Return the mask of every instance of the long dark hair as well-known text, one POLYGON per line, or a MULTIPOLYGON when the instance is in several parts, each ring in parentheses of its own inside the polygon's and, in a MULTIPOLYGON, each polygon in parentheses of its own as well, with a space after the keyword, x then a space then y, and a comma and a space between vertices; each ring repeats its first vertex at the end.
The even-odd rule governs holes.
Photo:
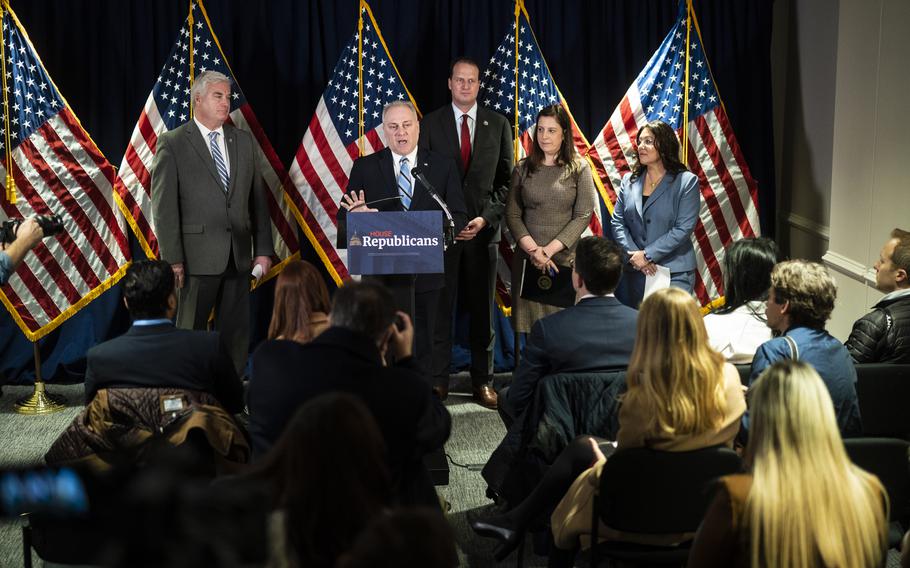
POLYGON ((385 445, 376 422, 364 404, 352 395, 343 393, 330 393, 314 398, 300 407, 260 466, 248 474, 249 478, 262 481, 272 489, 273 507, 284 512, 288 555, 296 559, 299 566, 333 567, 338 556, 349 548, 368 522, 389 505, 391 497, 391 483, 386 461, 385 445))
MULTIPOLYGON (((766 238, 746 238, 733 242, 726 250, 723 261, 725 302, 723 306, 717 309, 714 313, 723 314, 729 313, 751 301, 762 301, 767 299, 771 281, 770 277, 772 269, 782 259, 779 250, 774 240, 766 238)), ((764 314, 755 314, 760 320, 765 321, 764 314)))
POLYGON ((287 264, 277 279, 274 295, 274 302, 271 320, 268 331, 268 339, 274 339, 278 337, 304 342, 311 339, 310 318, 314 312, 322 312, 328 314, 330 307, 329 295, 326 286, 317 269, 307 261, 294 261, 287 264))
MULTIPOLYGON (((636 146, 640 143, 640 139, 644 130, 649 129, 654 136, 655 146, 664 167, 668 173, 674 176, 689 169, 680 161, 680 142, 674 130, 665 122, 657 120, 646 123, 636 134, 636 146)), ((637 148, 634 155, 636 161, 633 167, 631 179, 635 180, 645 173, 647 168, 638 161, 637 148)))
POLYGON ((538 170, 544 159, 544 153, 538 143, 536 134, 541 117, 550 117, 555 119, 563 131, 563 140, 556 158, 557 165, 564 166, 569 166, 570 173, 574 173, 577 165, 570 118, 565 109, 559 103, 541 108, 537 115, 535 125, 535 134, 530 154, 523 162, 527 175, 532 175, 538 170))

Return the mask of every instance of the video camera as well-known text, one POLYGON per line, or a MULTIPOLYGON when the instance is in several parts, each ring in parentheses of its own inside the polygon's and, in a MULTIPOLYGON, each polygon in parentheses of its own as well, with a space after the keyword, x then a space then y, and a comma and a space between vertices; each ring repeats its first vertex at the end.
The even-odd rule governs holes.
MULTIPOLYGON (((59 233, 63 231, 63 222, 60 215, 52 214, 54 215, 38 215, 34 218, 42 230, 45 238, 59 233)), ((16 234, 19 227, 24 220, 21 218, 12 218, 0 223, 0 243, 9 244, 16 240, 16 234)))

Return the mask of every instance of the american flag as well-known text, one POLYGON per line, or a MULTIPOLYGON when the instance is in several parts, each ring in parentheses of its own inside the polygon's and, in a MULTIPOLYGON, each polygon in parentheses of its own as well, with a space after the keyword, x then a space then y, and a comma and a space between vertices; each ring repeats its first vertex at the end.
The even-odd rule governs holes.
MULTIPOLYGON (((508 31, 491 58, 487 67, 482 73, 480 92, 478 98, 481 104, 506 116, 514 126, 517 114, 519 144, 516 153, 516 160, 524 158, 531 149, 537 114, 543 107, 559 103, 567 112, 571 121, 574 146, 582 157, 587 152, 588 142, 578 127, 554 81, 529 23, 529 19, 523 3, 519 0, 520 12, 517 22, 517 43, 516 38, 516 22, 511 23, 508 31), (518 54, 518 62, 516 70, 516 50, 518 54)), ((500 263, 498 268, 497 291, 500 305, 507 310, 511 303, 509 294, 513 239, 504 226, 505 239, 500 240, 500 263)), ((594 234, 602 235, 601 207, 596 206, 588 230, 594 234)))
POLYGON ((335 249, 338 204, 347 185, 349 173, 363 146, 363 154, 368 155, 385 148, 386 142, 381 126, 383 105, 398 100, 413 100, 395 66, 368 4, 361 0, 362 48, 359 52, 360 36, 356 31, 344 48, 295 156, 290 172, 291 179, 297 190, 292 195, 295 203, 309 221, 306 227, 315 248, 337 284, 349 276, 346 266, 346 251, 335 249), (358 125, 361 106, 363 112, 362 137, 358 125), (361 71, 363 79, 362 101, 359 75, 361 71))
POLYGON ((736 239, 760 235, 757 199, 757 184, 751 176, 717 91, 703 48, 694 13, 689 20, 685 1, 680 3, 679 16, 670 32, 631 86, 594 142, 588 155, 602 181, 611 202, 615 202, 623 174, 630 171, 635 155, 634 141, 639 128, 648 121, 661 120, 673 127, 683 140, 689 168, 699 177, 702 202, 699 218, 692 237, 698 263, 695 292, 702 304, 706 304, 723 292, 720 265, 726 246, 736 239), (683 131, 686 85, 688 85, 688 123, 683 131), (686 80, 687 31, 689 81, 686 80), (693 26, 687 29, 690 20, 693 26))
POLYGON ((113 168, 90 138, 52 81, 15 14, 4 5, 3 24, 3 52, 8 116, 0 116, 0 180, 7 176, 7 149, 11 151, 12 171, 17 197, 2 200, 3 217, 25 217, 35 214, 59 214, 63 220, 63 233, 44 239, 24 261, 0 292, 0 297, 28 340, 37 341, 118 281, 123 275, 131 260, 126 225, 116 195, 117 177, 113 168))
POLYGON ((272 237, 274 249, 280 262, 273 267, 268 276, 276 275, 286 262, 299 256, 299 245, 294 217, 302 218, 287 197, 292 190, 287 171, 277 156, 231 70, 213 30, 203 5, 199 0, 192 3, 189 16, 181 27, 175 44, 159 75, 142 111, 121 164, 120 177, 123 181, 122 198, 129 212, 127 218, 143 249, 151 259, 159 254, 151 203, 151 169, 159 135, 191 120, 191 77, 208 70, 221 72, 232 80, 232 98, 229 122, 238 128, 250 132, 256 141, 257 166, 267 188, 266 199, 272 224, 272 237))

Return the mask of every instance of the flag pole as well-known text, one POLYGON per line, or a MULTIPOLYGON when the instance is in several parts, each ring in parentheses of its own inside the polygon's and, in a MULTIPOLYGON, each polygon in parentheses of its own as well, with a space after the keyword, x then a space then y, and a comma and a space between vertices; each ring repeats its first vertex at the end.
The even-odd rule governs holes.
POLYGON ((13 163, 12 161, 8 90, 6 78, 6 62, 5 23, 4 23, 6 11, 9 9, 8 0, 4 0, 0 6, 0 42, 2 42, 2 47, 0 47, 0 60, 2 60, 2 75, 4 119, 3 125, 5 137, 4 143, 6 152, 6 175, 5 184, 7 201, 11 204, 15 204, 16 200, 15 184, 12 172, 13 163))
POLYGON ((17 401, 14 406, 15 413, 26 415, 35 415, 48 414, 64 410, 66 401, 65 397, 47 392, 41 374, 41 361, 39 345, 36 340, 33 345, 35 368, 35 373, 34 390, 32 394, 17 401))
POLYGON ((188 46, 189 52, 189 83, 191 91, 190 96, 189 116, 193 117, 194 108, 193 110, 194 102, 192 94, 192 90, 194 82, 194 48, 193 44, 194 40, 193 35, 193 24, 194 26, 193 10, 194 0, 189 0, 188 29, 189 42, 188 46))
POLYGON ((516 0, 514 9, 515 21, 515 63, 514 67, 515 81, 515 88, 514 123, 513 128, 513 156, 517 157, 519 154, 519 121, 520 117, 519 110, 519 72, 518 68, 519 64, 519 25, 522 0, 516 0))
POLYGON ((691 30, 691 13, 692 7, 691 0, 686 0, 687 7, 686 18, 686 44, 685 57, 684 96, 683 121, 682 129, 681 152, 682 153, 681 160, 684 165, 688 166, 688 131, 689 123, 688 119, 689 103, 689 88, 690 76, 689 69, 691 44, 690 46, 691 30))
POLYGON ((358 139, 359 157, 364 155, 364 107, 363 102, 364 98, 363 87, 363 22, 364 0, 360 0, 358 6, 358 103, 358 139))

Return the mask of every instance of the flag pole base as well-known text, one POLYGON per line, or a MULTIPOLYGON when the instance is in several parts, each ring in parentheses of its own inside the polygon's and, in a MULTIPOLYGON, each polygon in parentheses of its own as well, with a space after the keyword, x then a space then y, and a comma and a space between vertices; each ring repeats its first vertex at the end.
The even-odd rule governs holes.
POLYGON ((29 415, 35 415, 48 414, 64 410, 66 401, 65 397, 46 392, 44 381, 36 381, 34 390, 32 394, 17 401, 14 406, 15 413, 29 415))

